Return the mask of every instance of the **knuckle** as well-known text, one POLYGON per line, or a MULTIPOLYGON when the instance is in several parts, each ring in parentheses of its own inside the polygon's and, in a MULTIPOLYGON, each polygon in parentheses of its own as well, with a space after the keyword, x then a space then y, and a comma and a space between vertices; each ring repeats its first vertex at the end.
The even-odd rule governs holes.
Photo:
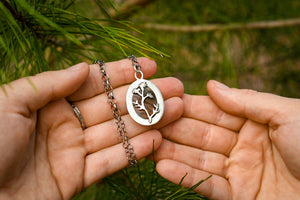
POLYGON ((224 118, 225 114, 222 110, 218 110, 215 121, 216 124, 222 124, 222 122, 224 118))
POLYGON ((205 149, 205 147, 210 145, 210 139, 212 130, 212 126, 210 125, 208 125, 208 127, 207 125, 201 135, 201 139, 200 137, 201 141, 200 141, 201 143, 201 147, 205 149))
POLYGON ((254 96, 258 94, 260 92, 250 89, 244 89, 242 90, 245 95, 250 96, 254 96))
MULTIPOLYGON (((246 115, 246 116, 251 115, 256 112, 258 111, 256 110, 254 110, 252 104, 253 106, 253 102, 248 100, 244 100, 242 104, 242 110, 244 110, 244 111, 246 115)), ((243 92, 243 98, 251 99, 255 99, 255 97, 260 93, 254 90, 248 89, 244 89, 242 90, 243 92)))
POLYGON ((198 164, 197 165, 199 169, 206 170, 206 163, 207 165, 205 153, 202 151, 200 153, 199 151, 198 160, 198 164))

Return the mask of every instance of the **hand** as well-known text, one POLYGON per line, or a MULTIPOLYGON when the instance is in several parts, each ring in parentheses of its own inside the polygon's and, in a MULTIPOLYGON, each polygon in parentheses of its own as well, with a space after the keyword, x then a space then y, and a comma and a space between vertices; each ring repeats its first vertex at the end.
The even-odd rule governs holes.
POLYGON ((300 199, 300 100, 281 97, 274 95, 247 90, 231 89, 215 81, 209 81, 207 87, 209 96, 193 96, 187 95, 183 97, 185 108, 183 118, 161 129, 162 134, 164 138, 160 147, 154 156, 158 161, 156 170, 164 177, 175 183, 179 183, 181 178, 188 173, 182 184, 186 187, 190 187, 213 173, 213 176, 194 190, 212 199, 300 199))
MULTIPOLYGON (((108 175, 113 173, 123 168, 128 164, 112 115, 102 83, 98 65, 87 66, 84 62, 70 69, 52 72, 46 72, 33 77, 24 78, 3 86, 6 92, 0 90, 0 156, 0 199, 69 199, 84 188, 108 175), (83 130, 68 101, 78 106, 88 128, 83 130)), ((155 149, 161 144, 161 134, 154 128, 159 128, 168 124, 181 116, 183 112, 183 102, 179 97, 183 95, 183 86, 179 81, 173 78, 167 78, 152 80, 160 88, 165 100, 165 114, 159 123, 153 127, 147 127, 138 125, 128 116, 125 104, 125 96, 128 86, 124 85, 134 81, 134 72, 129 59, 106 64, 106 70, 110 77, 114 92, 133 147, 138 159, 144 157, 152 152, 153 140, 155 149)), ((145 58, 139 58, 145 78, 150 78, 156 71, 156 63, 145 58)))

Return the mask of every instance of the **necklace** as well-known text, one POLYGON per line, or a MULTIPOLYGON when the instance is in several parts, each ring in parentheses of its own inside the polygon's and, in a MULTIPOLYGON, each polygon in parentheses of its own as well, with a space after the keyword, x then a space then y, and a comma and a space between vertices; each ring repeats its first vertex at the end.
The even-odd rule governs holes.
POLYGON ((113 89, 110 83, 108 74, 107 73, 106 74, 104 61, 100 60, 93 62, 98 64, 100 68, 99 70, 102 76, 102 80, 105 92, 108 98, 108 103, 109 103, 113 113, 113 117, 116 125, 117 125, 117 130, 119 133, 122 143, 122 145, 125 151, 126 157, 128 161, 131 166, 135 166, 137 163, 137 159, 132 145, 129 141, 129 137, 125 127, 125 124, 121 116, 121 112, 118 108, 117 103, 115 97, 113 93, 113 89))

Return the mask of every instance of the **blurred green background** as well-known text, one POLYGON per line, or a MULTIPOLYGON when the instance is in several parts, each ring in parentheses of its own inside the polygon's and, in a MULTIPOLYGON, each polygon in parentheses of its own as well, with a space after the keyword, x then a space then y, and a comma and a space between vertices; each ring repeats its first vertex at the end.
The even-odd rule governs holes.
MULTIPOLYGON (((184 1, 180 0, 131 0, 127 1, 113 0, 115 7, 121 10, 117 14, 106 5, 116 19, 133 22, 133 26, 144 34, 133 32, 134 35, 166 53, 171 57, 161 58, 151 54, 158 64, 158 72, 156 77, 169 76, 174 76, 183 81, 186 93, 197 94, 206 94, 206 82, 210 79, 215 79, 223 82, 232 87, 247 88, 268 92, 290 97, 300 97, 300 1, 296 0, 275 0, 271 1, 265 0, 254 0, 250 1, 244 0, 188 0, 184 1), (151 28, 152 24, 167 25, 174 27, 201 25, 222 25, 226 27, 209 31, 181 31, 163 30, 159 28, 151 28), (246 28, 230 29, 225 29, 233 24, 241 25, 248 23, 276 21, 280 22, 289 19, 296 19, 297 23, 291 26, 285 26, 285 21, 277 28, 268 28, 268 23, 260 28, 244 29, 246 28)), ((81 1, 84 5, 81 10, 85 15, 96 16, 103 16, 98 12, 92 9, 84 10, 88 6, 93 7, 93 1, 88 5, 85 1, 81 1)), ((110 59, 117 59, 114 54, 110 59)), ((81 6, 76 6, 79 11, 81 6)))
POLYGON ((164 31, 157 29, 143 29, 143 24, 166 24, 175 26, 203 24, 221 24, 228 25, 234 23, 243 23, 300 18, 300 0, 289 0, 285 1, 279 0, 270 1, 266 0, 254 0, 250 1, 244 0, 216 0, 212 1, 206 0, 189 0, 185 1, 177 0, 158 0, 143 8, 139 8, 130 18, 144 33, 143 39, 171 56, 169 60, 165 59, 158 60, 158 76, 174 76, 182 80, 185 86, 185 92, 195 94, 206 94, 206 80, 213 79, 221 81, 232 87, 247 88, 265 92, 269 92, 291 97, 300 97, 300 26, 283 27, 270 29, 265 28, 257 29, 219 30, 207 32, 194 32, 164 31))

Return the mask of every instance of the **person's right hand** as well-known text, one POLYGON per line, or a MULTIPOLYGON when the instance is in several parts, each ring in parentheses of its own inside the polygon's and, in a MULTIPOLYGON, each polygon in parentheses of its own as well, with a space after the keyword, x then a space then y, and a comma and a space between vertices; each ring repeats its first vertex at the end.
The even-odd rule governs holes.
POLYGON ((215 81, 210 81, 207 86, 210 97, 185 95, 183 98, 185 106, 184 117, 161 130, 164 139, 154 157, 158 160, 157 171, 164 177, 175 183, 179 183, 182 177, 187 173, 182 185, 189 188, 212 173, 212 177, 195 189, 196 192, 202 193, 212 199, 237 199, 241 200, 252 199, 300 199, 300 100, 282 97, 270 94, 257 92, 250 90, 242 90, 230 88, 215 81))

